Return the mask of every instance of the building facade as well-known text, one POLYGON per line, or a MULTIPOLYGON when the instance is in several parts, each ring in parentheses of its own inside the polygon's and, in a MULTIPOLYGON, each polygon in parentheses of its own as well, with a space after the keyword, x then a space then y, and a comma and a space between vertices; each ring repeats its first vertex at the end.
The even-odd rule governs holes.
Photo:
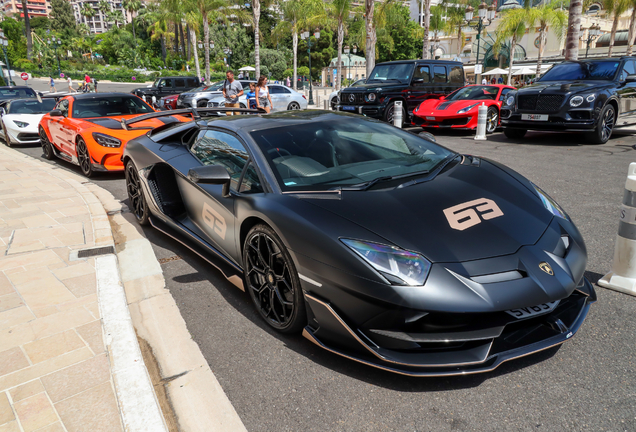
MULTIPOLYGON (((30 17, 37 17, 35 16, 45 17, 49 15, 51 8, 50 0, 27 0, 27 10, 30 17)), ((4 16, 16 16, 24 17, 22 3, 20 0, 1 0, 0 2, 2 13, 3 11, 4 16)))
MULTIPOLYGON (((342 68, 339 74, 342 81, 348 80, 355 81, 366 77, 366 58, 353 54, 342 54, 341 60, 342 64, 342 68)), ((321 80, 322 86, 332 86, 337 78, 338 74, 337 65, 337 56, 331 60, 331 61, 328 67, 322 69, 321 80)))
MULTIPOLYGON (((105 32, 110 28, 117 24, 113 19, 108 17, 108 11, 103 11, 99 9, 99 0, 93 0, 83 1, 81 0, 71 0, 71 4, 76 21, 80 24, 87 24, 91 34, 97 34, 105 32), (81 12, 83 5, 89 5, 94 11, 94 17, 86 17, 81 14, 81 12)), ((110 12, 120 12, 123 17, 123 22, 117 23, 121 25, 131 22, 132 17, 128 12, 123 9, 121 0, 106 0, 110 7, 110 12)), ((144 3, 142 0, 142 6, 144 3)))

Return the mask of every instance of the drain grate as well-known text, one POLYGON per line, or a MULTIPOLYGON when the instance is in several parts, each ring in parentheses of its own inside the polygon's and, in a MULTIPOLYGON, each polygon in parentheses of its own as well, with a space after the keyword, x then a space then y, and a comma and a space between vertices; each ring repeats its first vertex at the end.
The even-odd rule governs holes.
POLYGON ((115 250, 113 246, 106 247, 101 247, 89 249, 79 250, 77 256, 79 258, 87 258, 101 255, 110 254, 114 254, 115 250))

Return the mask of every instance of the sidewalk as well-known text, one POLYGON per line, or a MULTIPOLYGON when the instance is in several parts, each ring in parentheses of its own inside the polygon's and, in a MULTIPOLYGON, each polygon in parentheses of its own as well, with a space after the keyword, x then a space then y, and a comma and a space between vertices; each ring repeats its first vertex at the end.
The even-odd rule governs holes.
POLYGON ((3 249, 0 259, 0 431, 77 432, 84 431, 167 430, 143 363, 124 297, 122 309, 116 305, 99 302, 100 291, 116 299, 117 287, 123 293, 114 254, 83 258, 77 258, 79 250, 115 245, 108 218, 97 197, 69 174, 43 163, 17 156, 17 152, 1 146, 0 151, 0 239, 3 249), (134 347, 129 339, 120 339, 129 332, 134 339, 134 347), (122 341, 131 345, 121 350, 122 341), (103 312, 110 314, 110 319, 104 319, 103 312), (145 429, 138 428, 142 421, 145 429))

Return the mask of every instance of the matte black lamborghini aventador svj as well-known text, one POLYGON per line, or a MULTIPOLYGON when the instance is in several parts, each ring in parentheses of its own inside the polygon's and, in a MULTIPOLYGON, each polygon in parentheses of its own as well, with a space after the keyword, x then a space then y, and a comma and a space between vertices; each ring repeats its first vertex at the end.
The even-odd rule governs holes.
POLYGON ((491 371, 503 362, 560 344, 576 334, 597 295, 585 277, 586 249, 580 233, 565 212, 541 189, 514 171, 494 161, 456 153, 416 135, 372 119, 347 114, 321 111, 297 111, 268 115, 245 115, 217 118, 198 118, 192 122, 166 125, 128 143, 124 156, 130 207, 141 224, 150 224, 185 244, 221 270, 230 281, 248 293, 264 321, 281 332, 299 332, 323 348, 359 362, 408 375, 437 376, 491 371))

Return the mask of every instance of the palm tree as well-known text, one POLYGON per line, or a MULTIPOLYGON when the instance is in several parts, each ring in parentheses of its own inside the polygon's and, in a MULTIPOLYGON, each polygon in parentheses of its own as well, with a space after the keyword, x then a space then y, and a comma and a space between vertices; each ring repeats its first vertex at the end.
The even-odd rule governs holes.
POLYGON ((565 61, 571 60, 576 61, 578 58, 579 44, 580 28, 583 0, 570 0, 568 19, 568 29, 565 48, 565 61))
POLYGON ((194 11, 190 11, 186 14, 185 19, 189 31, 193 54, 194 54, 194 61, 196 70, 197 78, 200 78, 201 76, 197 46, 197 40, 196 29, 200 21, 200 14, 194 11))
POLYGON ((377 41, 376 29, 374 20, 375 6, 375 0, 365 0, 365 23, 366 41, 365 45, 366 63, 366 75, 368 78, 371 74, 375 65, 375 56, 376 58, 375 48, 377 41))
POLYGON ((345 22, 350 14, 353 0, 334 0, 329 4, 327 6, 327 13, 335 22, 337 29, 337 37, 338 49, 337 47, 338 54, 336 68, 338 72, 338 79, 334 81, 335 91, 340 90, 341 82, 342 58, 343 44, 345 32, 345 22))
POLYGON ((423 9, 424 13, 423 26, 424 30, 423 43, 422 59, 427 59, 429 50, 428 48, 429 42, 430 20, 431 14, 430 8, 431 8, 430 4, 430 0, 419 0, 421 4, 423 1, 423 9))
POLYGON ((85 17, 85 24, 88 25, 88 18, 91 18, 95 16, 95 11, 90 4, 86 3, 83 3, 80 10, 80 14, 85 17))
POLYGON ((528 22, 528 10, 524 8, 508 10, 502 13, 501 18, 496 30, 497 35, 494 45, 494 52, 498 54, 508 39, 509 41, 509 71, 506 84, 511 85, 512 70, 514 59, 515 48, 524 35, 528 22))
POLYGON ((619 20, 621 15, 629 8, 629 4, 628 0, 603 0, 602 2, 605 9, 609 14, 613 14, 614 17, 610 37, 608 52, 608 57, 612 56, 615 41, 615 37, 619 20))
POLYGON ((561 41, 565 33, 568 18, 566 12, 556 7, 558 0, 555 0, 551 3, 545 4, 528 10, 529 27, 539 25, 539 51, 537 61, 536 75, 537 79, 541 74, 541 66, 543 53, 545 46, 549 27, 551 27, 559 42, 561 41))
POLYGON ((139 11, 142 7, 140 0, 122 0, 122 6, 125 10, 131 14, 131 18, 133 38, 136 39, 135 27, 134 18, 134 12, 139 11))
POLYGON ((463 38, 464 40, 463 28, 465 21, 465 7, 458 7, 459 3, 445 1, 438 7, 443 7, 446 18, 447 29, 449 34, 457 33, 457 41, 458 45, 457 50, 457 55, 459 56, 463 47, 463 38))
POLYGON ((297 90, 297 59, 298 37, 300 31, 307 27, 313 26, 317 22, 324 18, 324 3, 320 0, 294 0, 292 1, 286 1, 280 4, 280 10, 282 14, 282 18, 276 26, 273 33, 277 39, 291 32, 292 36, 293 56, 293 88, 297 90))
POLYGON ((160 40, 162 53, 162 58, 165 67, 166 63, 166 40, 174 35, 174 33, 169 31, 167 21, 164 14, 160 13, 156 13, 154 17, 154 22, 149 28, 151 35, 151 40, 154 41, 158 39, 160 40))
POLYGON ((636 34, 636 0, 630 0, 630 7, 632 7, 632 14, 631 16, 627 43, 628 41, 628 48, 627 46, 626 56, 632 56, 633 50, 634 41, 636 34))
POLYGON ((31 60, 32 56, 32 44, 33 44, 31 32, 30 20, 28 12, 27 0, 21 0, 23 15, 24 13, 25 25, 25 30, 27 41, 27 59, 31 60))
POLYGON ((111 7, 110 3, 106 0, 99 0, 98 7, 98 8, 102 15, 102 20, 107 21, 108 19, 109 14, 111 11, 111 7))

